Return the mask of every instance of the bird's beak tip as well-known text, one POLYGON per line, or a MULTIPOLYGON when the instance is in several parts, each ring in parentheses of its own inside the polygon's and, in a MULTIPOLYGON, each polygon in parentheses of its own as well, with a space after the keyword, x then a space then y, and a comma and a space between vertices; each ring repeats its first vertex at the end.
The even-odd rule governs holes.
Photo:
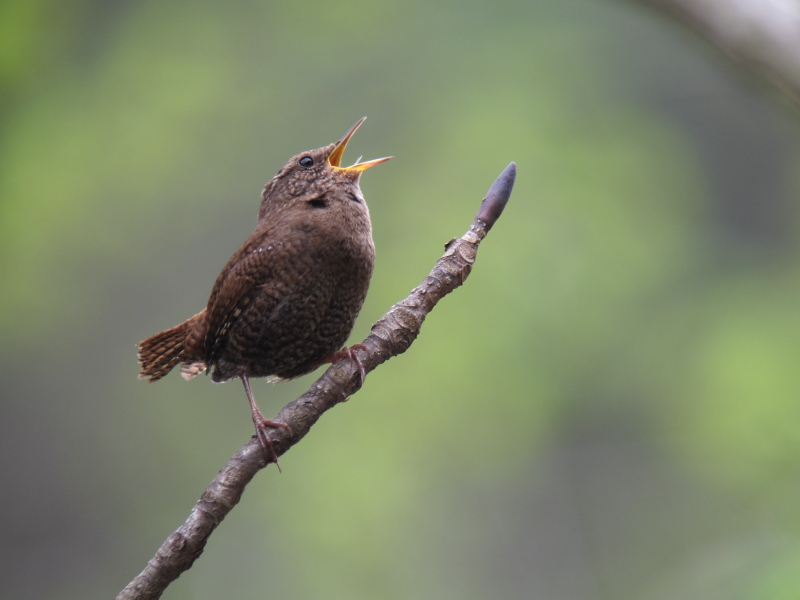
POLYGON ((349 167, 342 167, 341 162, 348 142, 355 132, 366 119, 366 116, 358 120, 336 144, 334 149, 327 158, 328 164, 333 168, 360 173, 376 165, 391 159, 393 157, 385 157, 363 162, 359 162, 349 167))
POLYGON ((379 164, 387 161, 394 157, 390 156, 375 159, 355 164, 351 166, 343 169, 349 171, 362 172, 379 164))
POLYGON ((366 119, 366 117, 363 117, 356 122, 336 144, 334 149, 327 158, 328 162, 332 167, 341 168, 341 161, 348 142, 355 132, 366 119))

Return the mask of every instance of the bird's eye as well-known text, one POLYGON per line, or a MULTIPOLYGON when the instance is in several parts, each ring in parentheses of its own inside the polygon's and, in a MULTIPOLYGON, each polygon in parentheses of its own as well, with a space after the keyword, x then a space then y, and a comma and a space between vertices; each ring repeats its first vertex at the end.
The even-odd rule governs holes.
POLYGON ((303 156, 299 161, 300 166, 308 168, 314 165, 314 160, 309 156, 303 156))

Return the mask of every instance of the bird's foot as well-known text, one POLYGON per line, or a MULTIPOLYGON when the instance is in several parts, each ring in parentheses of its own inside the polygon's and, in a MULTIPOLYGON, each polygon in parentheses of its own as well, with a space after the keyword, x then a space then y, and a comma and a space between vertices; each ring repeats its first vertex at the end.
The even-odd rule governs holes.
POLYGON ((268 462, 270 460, 275 463, 279 471, 282 472, 279 463, 277 454, 267 433, 267 428, 282 428, 291 435, 293 431, 289 425, 278 421, 269 420, 265 418, 260 414, 253 416, 257 436, 262 447, 267 457, 268 462))
POLYGON ((251 409, 252 418, 256 429, 256 433, 260 443, 266 455, 267 462, 272 460, 276 465, 280 473, 281 471, 277 454, 267 433, 266 429, 270 427, 274 428, 279 427, 284 429, 293 435, 293 431, 288 424, 277 421, 268 420, 263 415, 258 408, 253 397, 249 381, 248 375, 239 375, 242 381, 246 392, 251 409))
POLYGON ((360 385, 363 385, 366 375, 365 369, 357 355, 356 350, 367 350, 366 346, 359 343, 349 347, 345 347, 338 351, 331 354, 328 361, 332 363, 340 359, 347 357, 355 368, 357 368, 360 378, 360 385))

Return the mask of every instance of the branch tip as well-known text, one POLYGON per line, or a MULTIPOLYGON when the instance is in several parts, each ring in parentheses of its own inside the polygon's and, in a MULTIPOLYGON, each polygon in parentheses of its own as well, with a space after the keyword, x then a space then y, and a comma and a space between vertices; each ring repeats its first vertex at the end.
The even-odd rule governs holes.
POLYGON ((510 197, 516 178, 516 162, 511 162, 498 177, 492 185, 486 195, 476 216, 476 220, 482 221, 485 225, 485 231, 488 232, 502 213, 510 197))

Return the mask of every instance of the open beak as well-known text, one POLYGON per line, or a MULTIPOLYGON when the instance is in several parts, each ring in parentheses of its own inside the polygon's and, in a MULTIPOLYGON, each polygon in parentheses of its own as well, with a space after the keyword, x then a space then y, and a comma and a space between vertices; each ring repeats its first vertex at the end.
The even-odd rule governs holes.
POLYGON ((341 161, 348 142, 352 136, 359 127, 367 118, 363 116, 336 144, 336 146, 327 159, 329 164, 332 168, 355 172, 362 172, 376 165, 391 159, 393 157, 385 157, 363 162, 359 162, 349 167, 341 167, 341 161))

